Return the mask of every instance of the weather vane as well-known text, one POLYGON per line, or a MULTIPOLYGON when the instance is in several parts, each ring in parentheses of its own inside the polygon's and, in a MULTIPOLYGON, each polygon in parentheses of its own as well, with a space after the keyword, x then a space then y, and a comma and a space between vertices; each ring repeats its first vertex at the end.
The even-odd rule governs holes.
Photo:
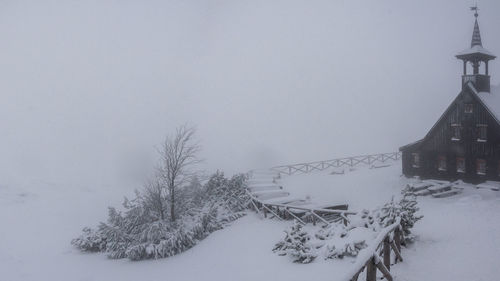
POLYGON ((474 15, 477 19, 478 15, 478 11, 479 9, 476 2, 475 6, 471 7, 470 6, 470 10, 475 12, 474 15))

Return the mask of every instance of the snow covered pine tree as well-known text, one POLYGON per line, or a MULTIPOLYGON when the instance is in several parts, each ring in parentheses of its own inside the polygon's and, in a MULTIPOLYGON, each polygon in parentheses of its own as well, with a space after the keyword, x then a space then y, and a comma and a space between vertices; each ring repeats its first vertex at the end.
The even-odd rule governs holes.
POLYGON ((168 211, 169 198, 161 196, 157 192, 150 193, 147 188, 142 192, 137 191, 132 201, 125 198, 123 205, 125 211, 121 212, 114 208, 109 208, 108 219, 106 223, 101 223, 96 230, 86 227, 80 236, 72 240, 72 244, 82 251, 95 252, 106 252, 109 258, 128 258, 132 260, 165 258, 182 252, 192 247, 211 233, 222 228, 230 222, 241 217, 245 214, 245 204, 249 199, 245 192, 246 175, 236 175, 229 179, 225 178, 223 172, 216 172, 203 187, 195 183, 191 184, 188 188, 178 188, 177 193, 177 202, 176 207, 178 218, 175 222, 167 218, 161 214, 168 211))
POLYGON ((310 244, 311 236, 307 232, 302 229, 302 225, 297 221, 296 220, 292 226, 289 229, 285 230, 285 238, 281 241, 276 244, 272 252, 276 252, 280 255, 288 255, 292 257, 294 262, 301 263, 310 263, 315 259, 316 255, 314 254, 312 245, 310 244))

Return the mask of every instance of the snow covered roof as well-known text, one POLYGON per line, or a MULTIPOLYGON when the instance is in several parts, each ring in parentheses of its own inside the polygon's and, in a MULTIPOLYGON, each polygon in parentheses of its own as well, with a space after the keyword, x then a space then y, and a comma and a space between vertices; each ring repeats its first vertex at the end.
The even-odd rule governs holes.
POLYGON ((480 45, 474 45, 472 47, 462 51, 457 54, 456 57, 461 57, 470 55, 475 54, 482 54, 490 57, 495 58, 495 55, 480 45))
POLYGON ((402 151, 414 146, 422 143, 424 139, 420 139, 420 140, 410 143, 399 148, 400 151, 402 151))
POLYGON ((488 60, 496 58, 494 54, 489 51, 484 48, 483 49, 482 42, 479 27, 477 19, 477 15, 476 13, 476 18, 471 43, 471 47, 457 54, 456 57, 460 59, 464 59, 466 60, 471 58, 471 56, 480 57, 478 58, 488 60))
POLYGON ((471 89, 474 94, 476 94, 480 100, 496 120, 500 125, 500 85, 494 86, 491 87, 491 91, 489 92, 477 92, 477 91, 472 83, 467 84, 471 89))

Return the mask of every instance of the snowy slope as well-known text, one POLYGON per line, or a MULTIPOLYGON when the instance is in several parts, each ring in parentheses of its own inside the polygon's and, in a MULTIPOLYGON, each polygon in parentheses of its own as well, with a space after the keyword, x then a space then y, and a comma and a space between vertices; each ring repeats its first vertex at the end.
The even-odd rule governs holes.
POLYGON ((367 167, 358 167, 351 171, 345 167, 345 174, 335 175, 331 175, 329 171, 289 176, 283 176, 279 183, 284 186, 284 190, 291 192, 291 196, 310 197, 311 201, 318 204, 349 204, 349 208, 355 211, 363 209, 370 209, 381 205, 391 200, 391 196, 400 194, 401 187, 409 181, 403 177, 400 177, 401 171, 401 166, 399 161, 388 167, 375 169, 370 169, 367 167))
POLYGON ((420 207, 425 217, 415 226, 415 233, 420 236, 417 242, 405 251, 405 262, 395 267, 395 272, 405 280, 409 281, 426 280, 497 280, 500 273, 498 262, 500 258, 500 191, 466 189, 463 194, 445 199, 436 199, 427 197, 420 200, 420 207))
MULTIPOLYGON (((431 197, 419 197, 419 205, 424 218, 416 224, 414 232, 418 237, 417 241, 408 249, 403 250, 405 262, 397 265, 392 268, 398 280, 412 281, 427 280, 452 280, 456 281, 477 280, 497 280, 500 273, 498 262, 500 258, 500 191, 494 191, 487 189, 476 189, 471 186, 461 194, 445 199, 439 199, 431 197)), ((331 175, 327 172, 315 173, 288 177, 284 176, 280 181, 286 191, 290 191, 291 195, 302 196, 309 196, 312 202, 340 204, 349 203, 349 209, 356 210, 375 207, 398 195, 401 189, 409 180, 400 176, 402 163, 398 162, 389 167, 377 169, 359 168, 353 171, 345 170, 346 175, 331 175)), ((320 280, 330 280, 326 278, 320 280)))
MULTIPOLYGON (((291 223, 259 218, 253 213, 237 221, 228 228, 214 233, 195 247, 180 255, 165 259, 153 261, 133 262, 126 260, 110 260, 101 254, 83 254, 71 247, 70 240, 78 234, 83 226, 94 225, 100 220, 105 219, 108 205, 118 205, 126 192, 103 186, 91 187, 33 182, 26 184, 0 184, 0 280, 12 281, 51 280, 86 280, 142 280, 146 281, 163 280, 189 281, 194 280, 295 280, 334 281, 350 268, 352 260, 318 260, 309 265, 293 264, 285 257, 281 257, 271 252, 272 247, 283 235, 283 230, 291 223)), ((466 189, 462 194, 446 199, 426 197, 419 199, 425 218, 417 223, 415 233, 420 236, 415 244, 403 251, 405 262, 393 267, 398 280, 495 280, 500 270, 497 265, 500 254, 500 192, 483 189, 466 189)), ((401 187, 407 180, 400 177, 400 162, 391 167, 376 169, 360 168, 342 175, 332 175, 321 173, 287 177, 281 179, 284 189, 296 196, 310 196, 313 203, 350 203, 350 209, 372 208, 389 200, 392 195, 398 195, 401 187)))
POLYGON ((105 218, 108 204, 118 204, 122 196, 115 191, 104 188, 92 188, 65 186, 51 184, 33 183, 20 186, 2 185, 0 192, 0 220, 2 224, 0 231, 0 280, 15 281, 48 280, 52 281, 93 280, 142 280, 146 281, 163 280, 189 281, 196 280, 305 280, 309 278, 320 280, 333 274, 343 272, 348 268, 345 262, 335 264, 321 260, 311 266, 302 266, 291 263, 287 258, 278 256, 271 251, 275 244, 283 235, 283 231, 290 223, 262 219, 253 214, 240 219, 224 230, 217 231, 193 248, 179 255, 170 258, 154 261, 132 262, 128 260, 110 260, 101 254, 84 254, 70 246, 70 240, 78 235, 83 225, 93 225, 105 218))

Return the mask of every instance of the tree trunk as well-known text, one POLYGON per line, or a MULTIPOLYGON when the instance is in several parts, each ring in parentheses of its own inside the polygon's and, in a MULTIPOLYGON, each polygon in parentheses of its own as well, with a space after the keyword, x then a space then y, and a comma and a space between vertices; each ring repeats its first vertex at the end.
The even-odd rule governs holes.
POLYGON ((170 194, 171 196, 171 221, 175 221, 176 220, 175 213, 175 194, 174 189, 172 186, 170 194))
MULTIPOLYGON (((164 208, 162 203, 160 201, 161 206, 160 204, 160 215, 162 222, 164 219, 164 211, 163 207, 164 208)), ((161 198, 160 199, 161 201, 161 198)))

